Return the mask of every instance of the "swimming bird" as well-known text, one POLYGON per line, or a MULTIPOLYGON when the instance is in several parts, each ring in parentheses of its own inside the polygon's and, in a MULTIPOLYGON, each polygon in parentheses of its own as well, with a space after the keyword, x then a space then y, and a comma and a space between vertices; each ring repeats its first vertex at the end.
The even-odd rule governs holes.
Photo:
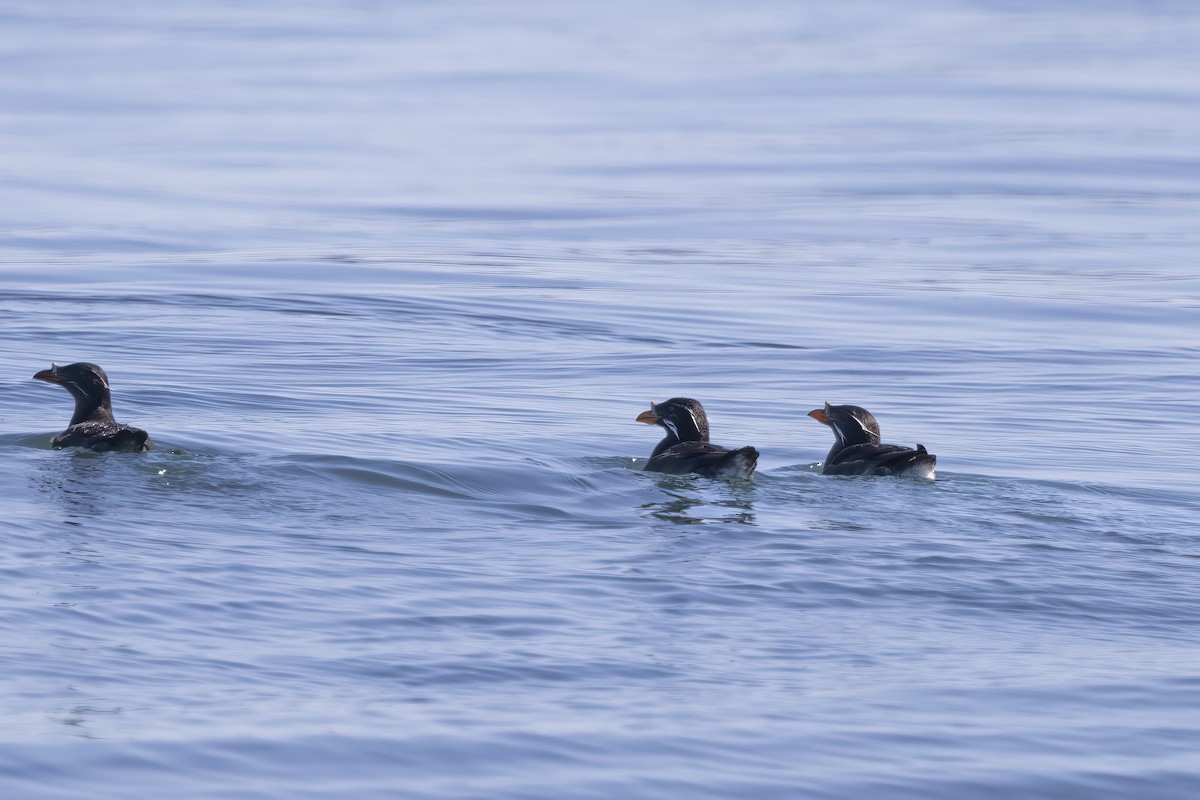
POLYGON ((635 421, 662 426, 668 434, 655 447, 644 469, 648 471, 675 474, 693 473, 706 477, 752 479, 759 453, 755 448, 748 446, 732 450, 710 443, 708 423, 703 407, 696 400, 688 398, 673 398, 661 403, 651 403, 651 408, 637 417, 635 421))
POLYGON ((854 405, 833 406, 826 402, 823 409, 812 410, 807 415, 832 428, 836 440, 825 459, 822 473, 834 475, 868 475, 897 476, 934 479, 935 475, 936 456, 928 452, 923 445, 917 444, 915 449, 902 446, 880 443, 880 428, 874 416, 865 409, 854 405))
POLYGON ((62 386, 75 398, 75 411, 66 430, 52 439, 50 444, 56 449, 78 446, 98 451, 120 450, 143 451, 151 449, 152 443, 145 431, 115 422, 112 412, 110 390, 107 376, 103 369, 93 364, 81 362, 62 366, 54 364, 50 369, 39 371, 33 378, 62 386))

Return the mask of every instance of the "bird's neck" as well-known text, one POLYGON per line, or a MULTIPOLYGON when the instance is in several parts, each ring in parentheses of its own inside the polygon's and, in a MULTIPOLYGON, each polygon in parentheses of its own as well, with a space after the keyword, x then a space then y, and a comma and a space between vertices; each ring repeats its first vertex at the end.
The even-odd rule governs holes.
POLYGON ((658 443, 651 454, 650 458, 654 458, 671 447, 681 442, 680 438, 673 433, 668 431, 667 435, 658 443))
POLYGON ((865 444, 872 445, 878 445, 880 440, 878 436, 867 430, 860 428, 850 431, 847 437, 840 428, 835 428, 835 441, 826 457, 825 463, 830 463, 840 452, 849 447, 865 444))
POLYGON ((78 395, 74 398, 76 402, 74 414, 69 424, 74 425, 85 422, 114 422, 111 406, 111 400, 107 395, 99 398, 85 395, 78 395))
POLYGON ((880 444, 880 437, 873 432, 864 428, 850 425, 847 431, 841 427, 835 428, 835 437, 836 441, 835 448, 839 450, 846 447, 863 444, 876 445, 880 444))

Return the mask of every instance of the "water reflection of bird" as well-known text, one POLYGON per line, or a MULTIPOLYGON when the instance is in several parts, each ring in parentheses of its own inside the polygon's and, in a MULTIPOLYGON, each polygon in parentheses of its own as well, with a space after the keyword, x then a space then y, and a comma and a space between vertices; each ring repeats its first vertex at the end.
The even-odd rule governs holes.
MULTIPOLYGON (((666 500, 644 504, 640 507, 656 519, 680 525, 689 525, 719 523, 755 524, 754 509, 749 496, 741 494, 734 489, 734 495, 716 498, 689 492, 666 491, 666 500)), ((695 489, 699 487, 683 484, 680 488, 695 489)))

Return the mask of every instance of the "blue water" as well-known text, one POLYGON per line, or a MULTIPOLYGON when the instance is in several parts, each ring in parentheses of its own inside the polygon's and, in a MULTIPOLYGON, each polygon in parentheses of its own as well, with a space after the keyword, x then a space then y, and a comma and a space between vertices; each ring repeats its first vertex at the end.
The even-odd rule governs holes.
POLYGON ((1199 373, 1200 9, 1192 3, 921 1, 634 3, 44 3, 10 0, 0 13, 0 349, 0 796, 6 798, 838 798, 1182 798, 1200 797, 1199 373), (640 473, 658 432, 633 420, 651 402, 682 394, 702 400, 719 443, 763 451, 753 485, 640 473), (937 482, 822 477, 818 468, 832 437, 805 414, 826 400, 874 410, 888 442, 923 443, 940 458, 937 482), (49 450, 70 416, 70 397, 30 376, 51 364, 84 360, 107 368, 118 420, 147 429, 159 447, 146 455, 49 450))

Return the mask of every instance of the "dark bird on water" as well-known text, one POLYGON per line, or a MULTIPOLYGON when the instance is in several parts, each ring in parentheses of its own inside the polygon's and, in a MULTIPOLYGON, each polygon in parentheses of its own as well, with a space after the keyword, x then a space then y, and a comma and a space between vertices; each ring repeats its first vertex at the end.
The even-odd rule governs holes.
POLYGON ((97 451, 121 450, 126 451, 145 451, 151 449, 152 443, 145 431, 115 422, 112 412, 109 382, 104 370, 96 365, 82 362, 62 366, 54 365, 33 375, 36 379, 63 386, 75 398, 75 411, 66 430, 52 439, 50 444, 57 449, 78 446, 97 451))
POLYGON ((759 453, 755 448, 748 446, 732 450, 710 443, 708 423, 703 407, 696 400, 688 398, 673 398, 661 403, 652 403, 649 411, 643 412, 636 418, 638 422, 660 425, 668 434, 655 447, 644 469, 648 471, 675 474, 697 474, 706 477, 752 479, 759 453))
POLYGON ((822 473, 834 475, 869 475, 896 476, 933 479, 935 475, 936 456, 928 452, 923 445, 917 444, 915 449, 898 445, 881 444, 880 428, 873 415, 865 409, 854 405, 831 405, 827 402, 822 409, 813 410, 807 415, 832 428, 836 440, 825 459, 822 473))

